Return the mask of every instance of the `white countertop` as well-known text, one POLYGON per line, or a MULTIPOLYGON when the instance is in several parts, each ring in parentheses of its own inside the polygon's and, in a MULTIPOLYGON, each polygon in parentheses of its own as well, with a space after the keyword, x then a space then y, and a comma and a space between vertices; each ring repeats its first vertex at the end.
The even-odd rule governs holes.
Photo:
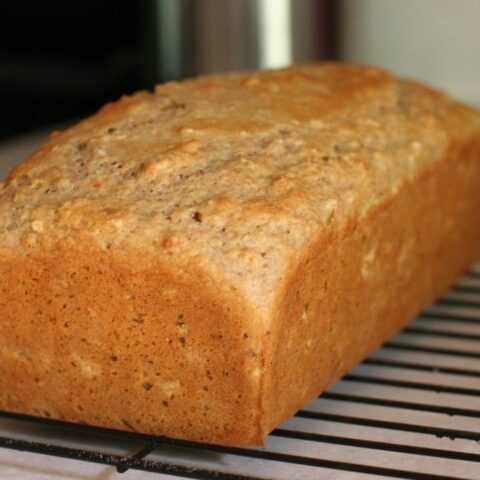
POLYGON ((43 455, 4 449, 0 449, 0 476, 1 480, 53 480, 57 479, 74 480, 157 480, 179 478, 167 475, 152 473, 130 470, 122 474, 117 473, 115 468, 103 465, 90 463, 83 461, 73 460, 43 455))
POLYGON ((47 139, 49 130, 40 130, 0 142, 0 179, 4 178, 10 168, 20 163, 24 160, 42 143, 47 139))

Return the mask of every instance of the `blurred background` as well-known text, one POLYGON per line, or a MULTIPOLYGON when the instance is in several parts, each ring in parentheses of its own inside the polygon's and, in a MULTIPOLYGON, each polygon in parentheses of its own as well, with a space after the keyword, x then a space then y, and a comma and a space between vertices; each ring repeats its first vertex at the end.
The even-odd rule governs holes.
POLYGON ((355 61, 383 66, 401 75, 420 79, 447 90, 468 102, 480 105, 480 0, 474 0, 126 0, 108 1, 88 0, 0 1, 0 170, 2 177, 8 165, 22 160, 44 138, 48 129, 64 126, 92 113, 106 102, 117 99, 121 94, 152 86, 159 82, 212 72, 279 67, 295 62, 334 60, 355 61))

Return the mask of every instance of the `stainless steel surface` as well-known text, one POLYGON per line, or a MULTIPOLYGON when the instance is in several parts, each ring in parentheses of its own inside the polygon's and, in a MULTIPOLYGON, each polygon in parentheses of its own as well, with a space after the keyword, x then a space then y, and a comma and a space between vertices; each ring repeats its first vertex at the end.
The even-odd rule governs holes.
POLYGON ((157 0, 155 12, 158 28, 158 79, 162 80, 209 73, 237 70, 280 67, 295 62, 306 62, 318 59, 326 54, 327 36, 324 32, 329 28, 328 17, 332 7, 324 0, 170 0, 157 0))

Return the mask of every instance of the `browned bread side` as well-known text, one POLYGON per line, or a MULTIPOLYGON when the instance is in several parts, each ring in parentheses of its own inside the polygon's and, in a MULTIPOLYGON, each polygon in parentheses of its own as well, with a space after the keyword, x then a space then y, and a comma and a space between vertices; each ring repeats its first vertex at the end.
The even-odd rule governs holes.
POLYGON ((324 64, 293 67, 277 71, 213 76, 160 86, 153 94, 142 92, 105 107, 98 114, 63 132, 57 133, 25 163, 13 170, 0 189, 0 409, 208 442, 236 445, 259 444, 272 428, 335 380, 397 330, 455 280, 480 253, 480 114, 440 93, 413 82, 399 80, 378 69, 354 65, 324 64))

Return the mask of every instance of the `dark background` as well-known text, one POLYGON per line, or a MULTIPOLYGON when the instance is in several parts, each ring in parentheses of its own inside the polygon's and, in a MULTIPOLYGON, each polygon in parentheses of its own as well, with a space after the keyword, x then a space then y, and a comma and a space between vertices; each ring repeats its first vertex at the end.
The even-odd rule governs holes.
MULTIPOLYGON (((59 0, 37 1, 29 0, 0 0, 0 141, 29 131, 62 126, 94 112, 105 103, 142 88, 152 88, 155 83, 169 79, 162 72, 162 59, 159 44, 161 2, 150 0, 59 0)), ((247 64, 229 51, 219 38, 235 25, 246 30, 239 40, 244 41, 253 22, 251 18, 237 18, 231 6, 255 8, 254 0, 177 0, 182 9, 183 44, 179 55, 183 56, 183 70, 177 77, 230 69, 255 68, 254 52, 247 48, 241 54, 249 56, 247 64)), ((308 21, 316 33, 295 60, 334 58, 335 2, 328 0, 296 0, 294 4, 297 11, 295 15, 301 17, 307 6, 315 13, 308 21)), ((297 37, 305 43, 305 15, 296 23, 297 37)), ((243 13, 248 15, 248 8, 243 8, 243 13)))
POLYGON ((149 63, 151 24, 149 20, 150 1, 97 1, 93 0, 71 1, 58 0, 42 1, 0 1, 0 139, 26 131, 84 116, 99 108, 105 102, 116 99, 122 94, 150 86, 154 81, 148 67, 149 63))

